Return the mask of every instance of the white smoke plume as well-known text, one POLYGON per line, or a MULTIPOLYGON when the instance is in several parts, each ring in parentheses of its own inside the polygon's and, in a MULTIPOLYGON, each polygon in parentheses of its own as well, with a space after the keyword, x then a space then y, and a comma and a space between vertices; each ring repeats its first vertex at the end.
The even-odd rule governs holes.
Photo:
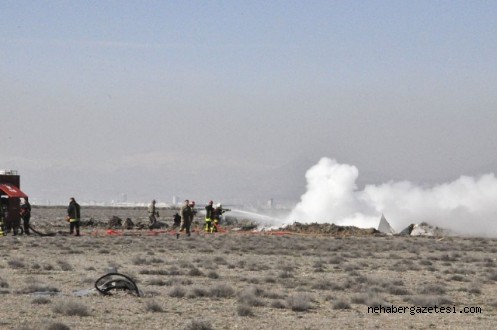
POLYGON ((343 164, 328 158, 323 158, 306 172, 307 190, 286 221, 290 223, 295 221, 304 222, 333 223, 340 225, 351 225, 364 228, 377 228, 382 212, 395 230, 400 231, 412 223, 426 222, 432 225, 451 230, 460 234, 491 236, 497 236, 497 180, 494 174, 486 174, 476 178, 463 176, 452 182, 441 184, 428 188, 423 188, 407 181, 397 182, 389 182, 379 185, 368 185, 362 190, 358 190, 356 184, 359 172, 355 166, 343 164))

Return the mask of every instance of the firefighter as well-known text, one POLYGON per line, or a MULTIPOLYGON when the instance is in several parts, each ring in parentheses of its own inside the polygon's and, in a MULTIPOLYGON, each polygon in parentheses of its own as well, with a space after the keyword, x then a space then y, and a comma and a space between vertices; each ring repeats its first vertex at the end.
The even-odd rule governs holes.
POLYGON ((213 224, 211 228, 211 232, 217 232, 218 230, 218 225, 220 222, 222 213, 224 213, 224 211, 222 207, 222 204, 219 203, 213 211, 213 224))
POLYGON ((185 200, 183 205, 181 209, 181 222, 180 227, 176 235, 176 238, 179 239, 180 234, 184 229, 189 237, 190 235, 190 230, 192 215, 192 213, 190 205, 189 200, 185 200))
POLYGON ((75 230, 75 236, 80 236, 80 205, 76 202, 74 197, 70 197, 70 203, 67 210, 67 219, 70 225, 70 234, 73 235, 75 230))
POLYGON ((211 232, 212 230, 212 218, 214 209, 213 205, 213 201, 211 200, 205 207, 206 212, 205 221, 205 228, 204 226, 205 232, 211 232))
POLYGON ((148 207, 148 213, 150 222, 150 226, 154 226, 157 222, 157 218, 155 218, 159 216, 158 210, 157 212, 156 207, 156 200, 152 200, 148 207))
POLYGON ((25 235, 30 235, 29 226, 30 219, 31 215, 31 206, 28 200, 28 197, 26 197, 23 204, 21 204, 20 210, 20 214, 23 221, 23 225, 25 235))
POLYGON ((1 202, 0 203, 0 236, 4 236, 6 234, 5 221, 5 211, 3 206, 1 202))
POLYGON ((177 213, 175 213, 173 217, 173 221, 174 227, 179 227, 181 222, 181 216, 177 213))

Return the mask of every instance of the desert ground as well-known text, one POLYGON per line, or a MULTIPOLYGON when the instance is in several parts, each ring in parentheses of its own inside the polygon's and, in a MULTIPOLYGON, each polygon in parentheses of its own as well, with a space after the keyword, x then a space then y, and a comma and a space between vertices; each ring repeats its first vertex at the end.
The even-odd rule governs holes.
POLYGON ((485 329, 495 328, 497 309, 497 240, 489 238, 447 237, 409 237, 374 235, 361 236, 305 234, 286 232, 260 232, 229 230, 221 233, 207 234, 197 230, 190 238, 183 234, 178 240, 171 228, 173 210, 161 210, 161 223, 170 227, 157 229, 107 230, 108 220, 114 216, 137 223, 147 221, 145 209, 82 207, 83 221, 93 220, 94 225, 82 227, 82 237, 69 237, 64 207, 33 207, 32 223, 35 229, 54 236, 25 235, 0 237, 0 294, 3 303, 0 322, 0 329, 332 329, 427 329, 485 329), (103 295, 94 289, 95 280, 113 269, 132 278, 142 293, 140 297, 128 291, 111 291, 112 295, 103 295), (368 307, 409 307, 404 313, 368 313, 368 307), (443 307, 446 313, 435 313, 434 306, 443 307))

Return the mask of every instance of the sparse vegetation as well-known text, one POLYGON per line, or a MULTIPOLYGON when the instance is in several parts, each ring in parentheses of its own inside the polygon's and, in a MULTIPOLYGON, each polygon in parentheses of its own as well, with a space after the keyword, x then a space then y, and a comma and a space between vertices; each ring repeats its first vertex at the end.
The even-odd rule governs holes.
POLYGON ((146 304, 145 308, 147 312, 160 313, 164 312, 164 310, 160 304, 158 302, 149 300, 149 301, 146 302, 146 304))
POLYGON ((63 300, 65 301, 59 301, 55 304, 53 308, 52 307, 53 312, 68 316, 79 316, 83 317, 86 316, 90 316, 90 314, 88 308, 84 305, 78 302, 74 301, 67 301, 63 300))
MULTIPOLYGON (((106 325, 109 315, 117 315, 113 320, 116 328, 129 329, 137 327, 136 313, 148 315, 141 326, 153 328, 158 324, 177 329, 221 329, 227 325, 243 328, 248 321, 253 328, 289 329, 294 328, 318 329, 314 324, 329 324, 336 327, 336 320, 350 320, 342 327, 358 327, 352 314, 367 312, 367 307, 384 305, 449 306, 467 304, 482 305, 485 311, 496 308, 494 284, 497 280, 497 261, 491 251, 497 251, 497 240, 464 238, 445 239, 392 237, 347 237, 337 238, 291 235, 275 236, 256 233, 241 235, 235 233, 210 235, 194 233, 191 237, 177 240, 174 235, 166 232, 148 236, 148 229, 129 236, 90 235, 87 227, 80 241, 70 237, 16 239, 13 250, 7 236, 1 240, 0 283, 0 293, 5 301, 17 304, 28 302, 30 313, 13 312, 17 317, 26 319, 25 328, 47 329, 48 320, 40 327, 37 319, 60 317, 66 324, 53 325, 54 330, 77 324, 87 328, 89 318, 106 325), (92 288, 95 280, 113 268, 135 279, 145 296, 138 298, 119 291, 109 297, 91 295, 70 299, 74 292, 92 288), (37 254, 19 253, 35 246, 37 254), (188 320, 200 316, 207 319, 188 320)), ((479 328, 479 321, 489 326, 486 319, 461 315, 451 319, 439 314, 440 324, 456 328, 469 326, 479 328)), ((432 321, 412 317, 412 328, 429 328, 432 321)), ((378 316, 374 321, 378 328, 385 325, 378 316)), ((400 320, 392 316, 389 320, 395 325, 400 320)))

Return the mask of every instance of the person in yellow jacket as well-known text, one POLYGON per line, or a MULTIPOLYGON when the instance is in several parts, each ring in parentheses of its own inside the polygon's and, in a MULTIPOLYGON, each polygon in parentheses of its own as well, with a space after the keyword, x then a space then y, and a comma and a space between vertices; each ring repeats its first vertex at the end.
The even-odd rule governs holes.
POLYGON ((205 221, 205 228, 204 226, 205 232, 211 232, 212 230, 212 220, 214 209, 213 205, 213 201, 209 201, 209 202, 205 207, 206 212, 205 221))

